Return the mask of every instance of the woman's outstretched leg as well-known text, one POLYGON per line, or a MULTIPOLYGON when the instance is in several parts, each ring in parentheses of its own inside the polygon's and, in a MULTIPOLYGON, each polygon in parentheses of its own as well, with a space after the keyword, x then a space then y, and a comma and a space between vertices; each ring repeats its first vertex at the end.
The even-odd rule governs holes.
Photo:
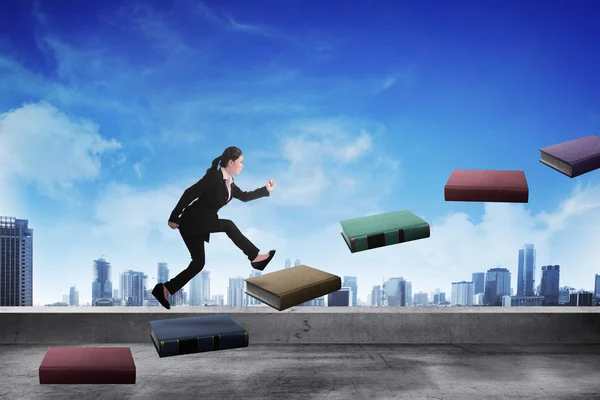
POLYGON ((219 219, 219 232, 224 232, 233 242, 248 258, 254 268, 263 270, 272 258, 275 252, 273 249, 269 253, 263 254, 259 254, 259 249, 247 238, 242 234, 233 221, 226 219, 219 219))
POLYGON ((226 219, 219 219, 219 232, 224 232, 243 253, 247 256, 250 261, 254 261, 259 254, 259 250, 249 239, 245 237, 237 227, 233 221, 226 219))

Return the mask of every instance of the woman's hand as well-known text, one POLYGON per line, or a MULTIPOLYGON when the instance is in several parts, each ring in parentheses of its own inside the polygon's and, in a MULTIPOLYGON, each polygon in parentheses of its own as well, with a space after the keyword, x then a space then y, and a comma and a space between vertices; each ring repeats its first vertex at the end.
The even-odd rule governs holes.
POLYGON ((171 229, 175 229, 178 228, 179 225, 176 223, 172 222, 168 222, 168 224, 171 229))
POLYGON ((276 185, 274 180, 268 180, 266 186, 267 191, 269 191, 269 192, 274 189, 276 185))

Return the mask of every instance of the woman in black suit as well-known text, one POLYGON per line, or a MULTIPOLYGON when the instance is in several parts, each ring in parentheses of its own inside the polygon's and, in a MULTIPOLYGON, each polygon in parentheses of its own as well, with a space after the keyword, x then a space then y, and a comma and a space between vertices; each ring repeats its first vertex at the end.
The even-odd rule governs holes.
POLYGON ((238 188, 233 181, 232 175, 238 175, 243 168, 243 153, 238 147, 228 147, 220 157, 215 158, 203 178, 185 191, 170 216, 168 224, 172 229, 178 229, 191 255, 192 260, 187 268, 167 282, 157 284, 151 293, 165 308, 170 309, 168 301, 168 294, 175 294, 196 275, 202 270, 205 264, 205 253, 204 242, 209 242, 210 233, 224 232, 249 259, 253 268, 263 271, 274 255, 276 250, 272 250, 265 254, 259 254, 259 249, 243 235, 234 223, 230 220, 219 218, 217 212, 233 198, 246 202, 263 197, 268 197, 275 184, 274 180, 268 180, 266 186, 262 187, 250 192, 245 192, 238 188))

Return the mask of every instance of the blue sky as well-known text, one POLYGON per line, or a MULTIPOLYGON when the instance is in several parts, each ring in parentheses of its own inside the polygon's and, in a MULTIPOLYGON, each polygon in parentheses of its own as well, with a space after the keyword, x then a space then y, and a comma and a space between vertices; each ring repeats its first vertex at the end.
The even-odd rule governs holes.
MULTIPOLYGON (((470 279, 472 273, 500 265, 510 269, 516 282, 518 248, 525 242, 537 245, 537 285, 540 265, 561 264, 561 284, 591 290, 594 274, 600 272, 600 171, 570 179, 538 163, 540 147, 600 132, 599 6, 593 1, 555 1, 541 9, 532 2, 382 2, 376 7, 362 1, 325 5, 310 1, 229 2, 225 1, 80 2, 66 1, 3 2, 0 17, 0 181, 0 214, 29 219, 34 232, 34 303, 58 302, 71 285, 77 285, 82 303, 91 298, 92 262, 102 254, 113 264, 113 282, 126 269, 146 271, 153 286, 157 262, 167 261, 173 274, 188 266, 189 254, 178 234, 167 227, 168 216, 185 188, 197 181, 222 149, 233 144, 244 151, 246 168, 236 181, 246 191, 263 185, 270 177, 278 183, 271 197, 251 203, 231 202, 219 215, 232 219, 263 250, 279 250, 270 270, 282 268, 286 257, 340 275, 357 275, 360 299, 385 277, 402 276, 413 283, 413 291, 450 291, 450 282, 470 279), (407 208, 432 223, 432 238, 351 255, 340 237, 339 220, 407 208), (527 205, 448 203, 443 200, 443 186, 453 169, 523 169, 530 187, 530 201, 527 205)), ((213 293, 225 293, 229 276, 248 276, 251 270, 243 254, 223 235, 216 235, 207 248, 207 270, 211 271, 213 293)))

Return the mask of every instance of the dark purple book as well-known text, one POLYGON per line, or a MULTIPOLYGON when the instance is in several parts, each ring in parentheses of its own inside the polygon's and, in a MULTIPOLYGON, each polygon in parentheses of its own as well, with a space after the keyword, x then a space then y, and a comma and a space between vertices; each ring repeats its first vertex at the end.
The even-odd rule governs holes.
POLYGON ((540 149, 541 155, 540 162, 572 178, 600 168, 600 137, 596 136, 585 137, 542 148, 540 149))

